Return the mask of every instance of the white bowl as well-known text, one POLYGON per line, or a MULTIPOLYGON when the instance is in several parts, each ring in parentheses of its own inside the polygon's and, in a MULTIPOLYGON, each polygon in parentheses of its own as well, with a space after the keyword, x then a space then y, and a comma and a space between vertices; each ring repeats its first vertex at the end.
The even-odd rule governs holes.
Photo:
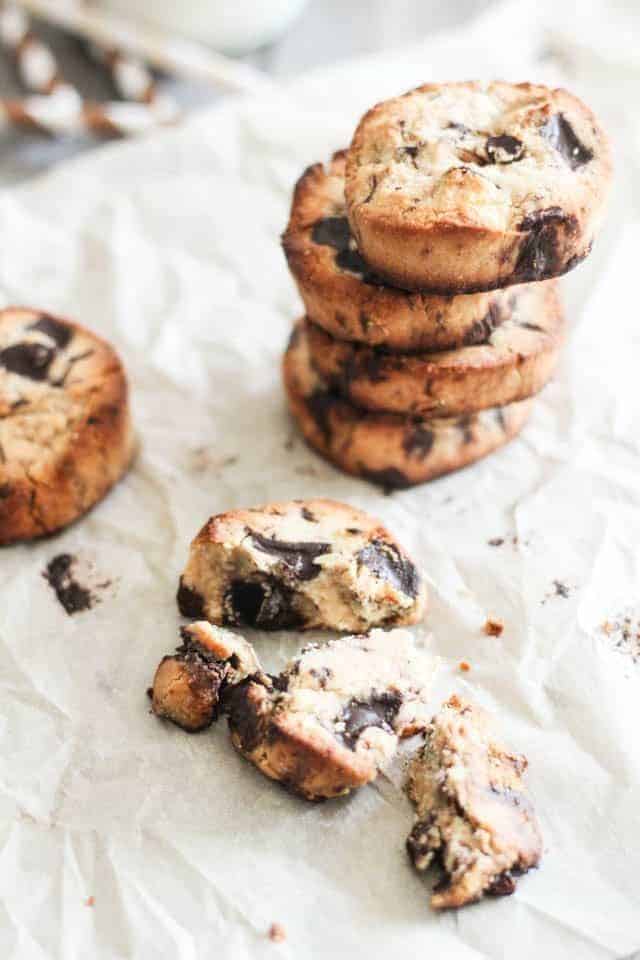
POLYGON ((247 52, 274 41, 285 29, 306 4, 307 0, 179 0, 100 0, 103 7, 117 14, 170 30, 183 36, 202 41, 224 52, 233 53, 247 52))

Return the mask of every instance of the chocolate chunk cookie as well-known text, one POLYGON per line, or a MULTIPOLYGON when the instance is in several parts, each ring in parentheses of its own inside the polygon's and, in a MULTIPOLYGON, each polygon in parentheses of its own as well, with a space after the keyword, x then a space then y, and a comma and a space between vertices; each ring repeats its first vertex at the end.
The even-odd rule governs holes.
POLYGON ((612 169, 609 142, 590 110, 568 91, 530 84, 468 82, 425 85, 374 107, 361 119, 348 153, 345 190, 349 221, 360 251, 372 272, 402 289, 452 293, 467 293, 558 276, 570 270, 588 254, 600 223, 612 169))
POLYGON ((129 410, 127 381, 121 362, 111 346, 87 329, 40 311, 21 308, 0 310, 0 545, 53 533, 82 515, 106 494, 128 468, 135 448, 129 410))
POLYGON ((159 717, 168 719, 189 732, 197 732, 209 726, 218 716, 220 700, 226 688, 259 671, 260 667, 252 647, 244 638, 200 620, 181 629, 182 642, 174 654, 163 657, 156 671, 150 692, 153 712, 159 717))
POLYGON ((542 848, 540 829, 522 779, 528 763, 523 756, 511 753, 492 739, 485 714, 477 707, 453 695, 427 729, 425 746, 411 765, 407 787, 408 793, 416 808, 417 819, 407 842, 408 852, 417 870, 425 870, 434 860, 441 864, 445 877, 430 897, 433 909, 459 907, 480 899, 484 894, 505 895, 515 891, 516 876, 539 864, 542 848))
POLYGON ((493 330, 511 314, 510 296, 501 291, 454 297, 410 293, 385 285, 369 269, 360 255, 347 220, 344 195, 345 150, 334 155, 328 168, 316 163, 307 169, 295 188, 289 224, 283 237, 284 251, 309 317, 334 337, 400 352, 449 349, 485 342, 493 330))
POLYGON ((387 489, 410 487, 466 466, 505 444, 521 430, 528 418, 533 400, 529 400, 451 418, 439 417, 430 419, 390 413, 377 413, 364 411, 343 398, 335 389, 331 389, 312 366, 306 329, 303 324, 298 324, 284 357, 283 374, 290 410, 308 444, 324 457, 346 472, 369 480, 387 489))
POLYGON ((223 699, 234 746, 266 775, 310 800, 338 797, 373 780, 396 751, 399 739, 423 730, 428 719, 426 700, 435 667, 435 659, 416 647, 409 632, 374 630, 370 635, 346 637, 323 646, 310 645, 276 677, 257 674, 231 688, 223 699))
POLYGON ((510 318, 488 334, 484 343, 455 350, 408 355, 393 354, 336 339, 311 322, 307 322, 306 329, 312 363, 325 382, 354 404, 364 409, 422 416, 455 416, 523 400, 539 392, 551 378, 559 359, 563 339, 564 317, 556 290, 556 280, 538 284, 529 284, 514 294, 510 318))
POLYGON ((236 510, 210 518, 194 540, 178 591, 178 605, 184 616, 205 618, 216 624, 253 626, 261 629, 320 628, 347 631, 364 631, 373 627, 416 623, 423 617, 426 601, 426 587, 416 567, 391 534, 376 519, 353 507, 329 500, 317 499, 273 504, 245 510, 236 510))

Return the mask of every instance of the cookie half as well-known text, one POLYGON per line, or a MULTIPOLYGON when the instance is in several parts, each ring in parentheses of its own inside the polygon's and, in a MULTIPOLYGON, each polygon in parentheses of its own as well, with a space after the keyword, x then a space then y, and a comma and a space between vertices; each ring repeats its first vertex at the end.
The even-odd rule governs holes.
POLYGON ((423 730, 428 719, 427 699, 437 661, 417 647, 407 630, 374 631, 370 635, 347 637, 322 646, 310 645, 276 677, 256 675, 230 689, 224 700, 234 747, 266 775, 311 801, 340 796, 373 780, 397 750, 399 739, 423 730))
POLYGON ((329 386, 335 388, 347 399, 363 409, 421 416, 455 416, 523 400, 539 392, 554 374, 560 355, 563 339, 564 317, 556 290, 556 281, 524 286, 512 295, 511 317, 491 332, 483 343, 455 350, 407 355, 389 353, 336 339, 308 320, 305 327, 312 364, 329 386))
POLYGON ((284 251, 309 317, 334 337, 400 352, 449 349, 484 342, 488 336, 510 313, 510 297, 501 291, 456 297, 410 293, 387 285, 369 269, 358 250, 347 220, 344 194, 345 150, 334 155, 329 165, 315 164, 307 169, 296 185, 289 223, 282 239, 284 251))
POLYGON ((519 433, 528 418, 533 400, 528 400, 457 417, 427 419, 388 413, 372 413, 356 407, 325 384, 311 364, 307 335, 303 326, 297 326, 284 356, 283 374, 290 410, 308 444, 340 469, 390 489, 407 488, 464 467, 502 446, 519 433))
POLYGON ((428 84, 373 107, 360 121, 348 153, 345 190, 350 224, 363 258, 379 277, 404 289, 456 293, 479 291, 558 276, 570 270, 588 254, 599 226, 612 171, 609 141, 591 111, 577 98, 566 91, 527 83, 465 83, 428 84))
POLYGON ((417 623, 423 616, 426 603, 426 586, 413 561, 378 520, 352 506, 324 499, 269 504, 246 510, 235 510, 210 518, 191 544, 188 561, 180 581, 177 599, 181 614, 225 625, 242 625, 264 629, 329 629, 341 631, 365 631, 373 627, 417 623))
POLYGON ((114 348, 86 328, 40 311, 21 308, 0 310, 0 545, 53 533, 81 516, 106 494, 128 468, 134 449, 126 375, 114 348))
POLYGON ((542 841, 539 825, 523 782, 527 761, 525 757, 512 753, 493 739, 486 714, 474 705, 453 695, 427 729, 425 746, 412 763, 406 789, 416 808, 416 822, 407 841, 409 855, 418 870, 425 870, 435 860, 444 871, 443 882, 437 885, 431 898, 433 909, 455 908, 479 900, 484 894, 503 895, 514 893, 517 876, 538 865, 542 851, 542 841))

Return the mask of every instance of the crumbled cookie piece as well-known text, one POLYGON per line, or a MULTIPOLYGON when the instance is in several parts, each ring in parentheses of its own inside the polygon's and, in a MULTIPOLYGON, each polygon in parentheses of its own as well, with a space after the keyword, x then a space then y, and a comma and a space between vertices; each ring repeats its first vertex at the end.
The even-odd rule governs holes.
POLYGON ((285 928, 279 923, 274 923, 270 926, 268 935, 270 940, 275 943, 281 943, 285 941, 287 937, 285 928))
POLYGON ((487 636, 498 637, 502 635, 504 629, 504 625, 501 621, 490 618, 486 620, 483 628, 484 632, 487 636))
POLYGON ((428 719, 426 699, 435 667, 435 659, 416 647, 409 632, 401 630, 390 631, 374 630, 369 636, 351 636, 320 646, 311 644, 276 677, 257 674, 228 689, 222 702, 228 715, 233 745, 266 775, 311 801, 340 796, 373 780, 397 749, 398 740, 424 729, 428 719))
POLYGON ((514 892, 516 876, 538 865, 541 856, 542 844, 540 829, 522 780, 528 761, 522 756, 509 752, 491 738, 485 713, 474 705, 454 695, 444 705, 427 730, 426 743, 410 767, 407 791, 416 808, 417 819, 407 841, 408 852, 416 868, 422 872, 435 860, 443 867, 445 877, 432 893, 431 906, 435 909, 455 908, 476 901, 485 894, 504 895, 514 892))
POLYGON ((153 711, 157 716, 168 719, 189 732, 197 732, 209 726, 218 716, 220 698, 226 685, 237 683, 249 674, 259 671, 260 667, 252 647, 243 638, 228 631, 213 627, 207 622, 195 622, 181 629, 182 642, 174 655, 164 657, 157 668, 151 693, 153 711))
POLYGON ((211 518, 193 541, 178 592, 178 604, 183 615, 207 619, 216 624, 252 626, 263 629, 322 628, 344 631, 366 631, 372 627, 415 623, 423 617, 426 601, 426 587, 414 563, 380 522, 357 508, 329 500, 316 499, 276 503, 245 510, 235 510, 211 518))

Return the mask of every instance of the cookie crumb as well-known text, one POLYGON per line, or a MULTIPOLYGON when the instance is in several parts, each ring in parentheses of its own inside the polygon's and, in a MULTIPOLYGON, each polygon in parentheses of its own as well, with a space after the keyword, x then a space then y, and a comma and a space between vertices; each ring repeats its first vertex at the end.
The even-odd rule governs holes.
POLYGON ((504 629, 504 625, 501 621, 488 618, 484 625, 484 633, 488 636, 498 637, 502 635, 504 629))
POLYGON ((73 576, 73 567, 77 559, 70 554, 58 554, 48 564, 42 575, 54 591, 59 602, 69 616, 92 608, 96 599, 90 590, 78 583, 73 576))
POLYGON ((275 943, 283 943, 286 939, 286 932, 284 928, 280 923, 275 922, 270 925, 268 935, 270 940, 275 943))
POLYGON ((87 898, 85 902, 85 906, 89 907, 93 907, 95 903, 95 899, 93 895, 87 898))
POLYGON ((570 594, 569 587, 564 583, 556 579, 553 582, 554 589, 555 591, 555 595, 564 598, 568 598, 570 594))
POLYGON ((504 544, 504 537, 496 537, 488 540, 488 545, 494 547, 498 547, 504 544))
POLYGON ((471 669, 471 665, 466 661, 461 661, 459 664, 459 669, 463 672, 469 672, 471 669))

